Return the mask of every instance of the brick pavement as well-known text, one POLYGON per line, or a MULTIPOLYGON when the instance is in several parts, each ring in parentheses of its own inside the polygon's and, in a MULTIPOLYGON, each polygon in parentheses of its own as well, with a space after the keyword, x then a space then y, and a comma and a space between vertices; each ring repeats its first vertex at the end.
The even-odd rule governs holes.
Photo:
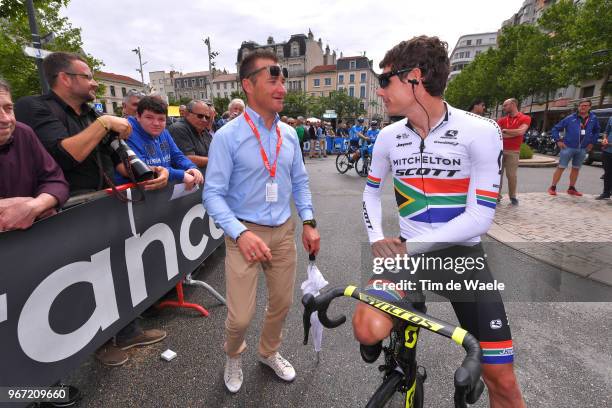
POLYGON ((607 200, 601 201, 594 200, 594 196, 586 194, 582 197, 574 197, 560 191, 557 196, 550 196, 546 193, 523 193, 519 195, 520 204, 517 208, 509 206, 507 199, 498 206, 494 222, 488 234, 491 237, 535 258, 564 270, 612 286, 612 201, 607 200))

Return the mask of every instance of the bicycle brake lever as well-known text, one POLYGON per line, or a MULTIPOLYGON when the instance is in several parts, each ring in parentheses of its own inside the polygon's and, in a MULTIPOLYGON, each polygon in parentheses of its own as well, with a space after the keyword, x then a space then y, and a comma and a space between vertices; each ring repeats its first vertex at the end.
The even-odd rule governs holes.
POLYGON ((306 345, 308 344, 309 332, 311 326, 310 317, 314 310, 314 296, 311 294, 307 294, 302 297, 302 303, 304 306, 303 321, 304 333, 304 337, 303 344, 306 345))

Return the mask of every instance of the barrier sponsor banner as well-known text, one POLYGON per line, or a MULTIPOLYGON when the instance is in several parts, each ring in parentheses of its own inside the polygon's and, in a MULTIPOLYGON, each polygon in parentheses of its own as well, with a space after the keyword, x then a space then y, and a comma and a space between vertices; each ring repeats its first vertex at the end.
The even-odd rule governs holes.
POLYGON ((51 385, 79 365, 100 346, 176 285, 184 275, 195 270, 222 242, 223 233, 206 213, 201 202, 201 190, 186 193, 181 184, 158 191, 147 192, 145 202, 123 203, 111 195, 80 205, 37 223, 29 230, 0 233, 0 251, 2 262, 0 284, 0 386, 42 386, 51 385))

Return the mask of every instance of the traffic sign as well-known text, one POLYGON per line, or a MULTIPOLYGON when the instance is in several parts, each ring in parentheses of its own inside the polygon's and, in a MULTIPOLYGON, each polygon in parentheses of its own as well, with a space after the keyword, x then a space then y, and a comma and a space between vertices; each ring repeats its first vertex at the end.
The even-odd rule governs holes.
POLYGON ((99 103, 94 103, 94 110, 99 113, 103 113, 103 104, 98 102, 99 103))
POLYGON ((34 48, 35 47, 24 46, 23 50, 25 54, 26 55, 30 57, 41 59, 43 59, 47 56, 51 54, 53 52, 42 49, 34 48))

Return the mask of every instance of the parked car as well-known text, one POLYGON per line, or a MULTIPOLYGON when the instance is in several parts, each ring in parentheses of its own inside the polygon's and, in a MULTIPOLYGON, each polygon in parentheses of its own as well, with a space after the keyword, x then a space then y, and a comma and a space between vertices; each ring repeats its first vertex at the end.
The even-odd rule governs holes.
POLYGON ((606 126, 609 119, 612 115, 612 108, 604 108, 602 109, 595 109, 590 111, 594 113, 598 120, 600 128, 600 134, 597 142, 590 151, 585 158, 584 164, 590 165, 594 162, 602 162, 602 152, 601 147, 603 138, 603 134, 606 126))

